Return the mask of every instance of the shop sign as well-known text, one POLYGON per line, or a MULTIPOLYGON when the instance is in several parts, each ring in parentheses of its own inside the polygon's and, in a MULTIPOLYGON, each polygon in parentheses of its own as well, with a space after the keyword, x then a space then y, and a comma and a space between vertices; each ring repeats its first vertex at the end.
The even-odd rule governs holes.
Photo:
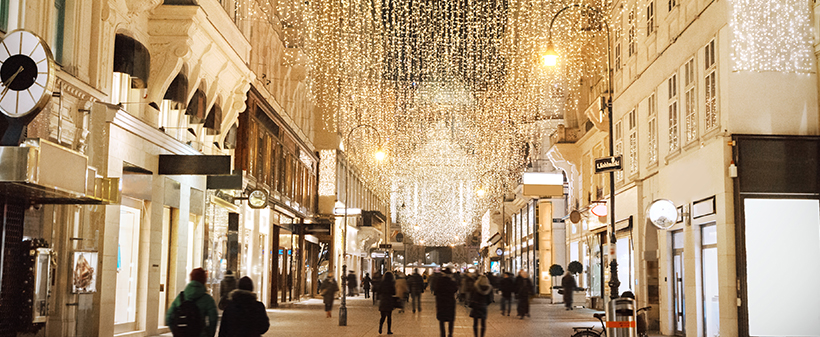
POLYGON ((622 171, 622 156, 618 155, 618 156, 598 158, 595 159, 595 174, 602 173, 613 171, 622 171))

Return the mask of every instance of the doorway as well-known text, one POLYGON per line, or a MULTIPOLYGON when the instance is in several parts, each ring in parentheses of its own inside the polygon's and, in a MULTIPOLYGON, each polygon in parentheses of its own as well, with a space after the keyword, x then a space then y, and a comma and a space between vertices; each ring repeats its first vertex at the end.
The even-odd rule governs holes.
POLYGON ((701 265, 702 269, 703 319, 703 328, 704 336, 709 337, 715 337, 719 336, 719 298, 718 269, 717 234, 717 227, 714 222, 701 226, 701 265))
POLYGON ((673 298, 673 310, 675 330, 675 335, 685 335, 685 303, 684 268, 684 239, 682 230, 672 232, 673 264, 672 268, 673 298))

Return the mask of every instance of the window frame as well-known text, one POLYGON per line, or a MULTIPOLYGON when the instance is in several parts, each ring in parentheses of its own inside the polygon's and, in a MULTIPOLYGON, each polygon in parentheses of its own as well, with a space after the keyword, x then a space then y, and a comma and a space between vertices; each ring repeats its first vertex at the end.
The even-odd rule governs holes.
POLYGON ((649 36, 653 33, 655 32, 655 5, 654 1, 650 1, 647 6, 647 10, 646 8, 647 14, 647 28, 646 26, 647 32, 647 36, 649 36))
POLYGON ((716 47, 716 38, 713 38, 704 48, 704 94, 704 128, 706 133, 720 128, 720 113, 717 100, 718 93, 717 68, 718 63, 716 59, 718 54, 715 49, 716 47))
POLYGON ((657 97, 654 92, 647 98, 648 112, 648 129, 647 133, 648 137, 648 162, 650 166, 658 163, 658 132, 657 125, 658 121, 657 114, 657 97))
POLYGON ((669 100, 668 103, 668 123, 667 134, 669 142, 668 147, 669 153, 670 155, 680 151, 680 134, 679 111, 677 89, 678 84, 677 81, 677 73, 675 73, 667 79, 668 87, 668 96, 669 100))
POLYGON ((684 65, 684 105, 684 144, 689 144, 698 140, 699 135, 698 130, 697 101, 697 69, 695 59, 693 56, 684 65))

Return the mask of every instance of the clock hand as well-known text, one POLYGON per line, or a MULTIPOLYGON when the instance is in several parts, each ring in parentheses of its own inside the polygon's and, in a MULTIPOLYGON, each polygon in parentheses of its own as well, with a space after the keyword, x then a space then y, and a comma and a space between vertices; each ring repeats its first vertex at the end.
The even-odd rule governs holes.
POLYGON ((9 89, 10 89, 10 86, 18 75, 24 70, 24 67, 20 66, 18 70, 10 77, 7 85, 4 81, 3 84, 5 87, 1 93, 0 94, 0 98, 4 97, 9 89))

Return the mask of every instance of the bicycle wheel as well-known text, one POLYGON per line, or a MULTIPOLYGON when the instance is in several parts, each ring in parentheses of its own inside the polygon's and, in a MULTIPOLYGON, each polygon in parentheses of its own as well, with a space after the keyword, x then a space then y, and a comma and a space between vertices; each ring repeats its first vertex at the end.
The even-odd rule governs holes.
POLYGON ((579 331, 572 335, 571 337, 601 337, 601 334, 598 333, 592 330, 582 330, 584 331, 579 331))

